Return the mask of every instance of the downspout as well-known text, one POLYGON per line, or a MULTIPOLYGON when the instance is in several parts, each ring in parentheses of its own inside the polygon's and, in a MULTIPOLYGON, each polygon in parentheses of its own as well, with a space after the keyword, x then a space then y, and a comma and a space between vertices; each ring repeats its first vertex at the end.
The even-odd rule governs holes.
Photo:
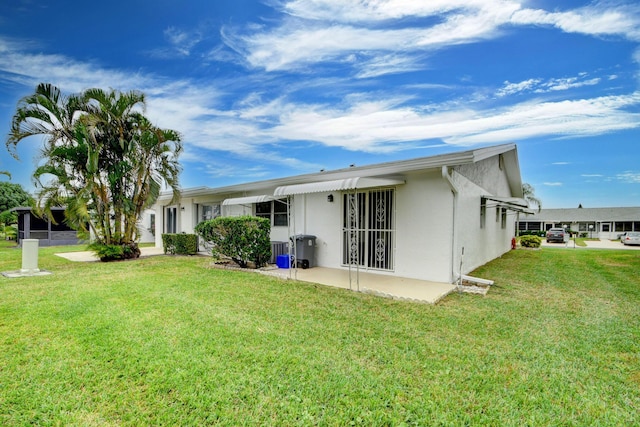
MULTIPOLYGON (((448 166, 442 166, 441 170, 441 174, 443 178, 448 185, 453 195, 452 214, 452 227, 451 246, 450 269, 450 279, 452 279, 456 276, 455 271, 455 266, 457 227, 457 211, 458 193, 459 193, 458 189, 452 180, 451 177, 448 166)), ((462 272, 462 265, 458 276, 458 280, 461 278, 462 272)))

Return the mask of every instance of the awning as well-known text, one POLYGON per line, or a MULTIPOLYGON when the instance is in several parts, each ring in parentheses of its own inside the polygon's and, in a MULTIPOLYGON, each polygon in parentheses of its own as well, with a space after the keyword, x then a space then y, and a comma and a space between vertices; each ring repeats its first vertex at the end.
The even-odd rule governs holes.
POLYGON ((231 198, 225 199, 222 203, 223 206, 232 205, 250 205, 254 203, 259 203, 269 201, 276 199, 272 196, 268 195, 258 195, 256 196, 250 196, 235 198, 231 198))
POLYGON ((494 196, 482 196, 483 199, 494 201, 500 206, 505 208, 511 210, 528 214, 534 214, 535 212, 529 208, 527 203, 524 199, 494 196))
POLYGON ((401 179, 379 178, 355 177, 340 180, 324 181, 301 184, 290 185, 277 187, 274 193, 275 197, 303 194, 325 192, 349 190, 392 186, 406 183, 401 179))

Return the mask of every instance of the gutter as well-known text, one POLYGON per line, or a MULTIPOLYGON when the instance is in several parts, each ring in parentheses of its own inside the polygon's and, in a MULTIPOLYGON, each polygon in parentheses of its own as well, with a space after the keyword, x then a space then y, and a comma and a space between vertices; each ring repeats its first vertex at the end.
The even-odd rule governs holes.
MULTIPOLYGON (((441 168, 441 173, 442 177, 449 187, 452 193, 453 197, 452 220, 451 254, 450 271, 450 279, 452 279, 456 276, 455 271, 455 263, 457 230, 457 211, 458 195, 459 191, 452 179, 449 171, 449 167, 444 164, 441 168)), ((459 276, 462 274, 462 268, 460 268, 459 276)))

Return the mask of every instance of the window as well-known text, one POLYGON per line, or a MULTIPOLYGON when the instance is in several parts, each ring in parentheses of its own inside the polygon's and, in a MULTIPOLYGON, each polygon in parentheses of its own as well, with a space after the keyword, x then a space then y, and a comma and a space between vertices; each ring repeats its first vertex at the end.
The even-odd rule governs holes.
POLYGON ((155 237, 155 213, 151 213, 149 217, 150 221, 149 226, 149 230, 155 237))
POLYGON ((625 221, 621 222, 615 222, 615 231, 618 232, 623 232, 632 231, 633 223, 629 221, 625 221))
POLYGON ((501 228, 504 229, 506 228, 507 220, 507 209, 505 208, 500 208, 501 212, 501 228))
POLYGON ((171 234, 177 232, 177 207, 169 207, 164 211, 166 212, 165 217, 165 222, 166 220, 165 227, 166 233, 171 234))
POLYGON ((601 225, 601 231, 604 232, 610 232, 610 224, 608 223, 604 223, 602 224, 601 225))
POLYGON ((486 199, 482 198, 481 197, 480 214, 480 228, 484 230, 486 223, 486 199))
POLYGON ((520 221, 518 224, 518 230, 521 231, 539 231, 542 229, 541 226, 542 222, 536 222, 532 221, 530 222, 524 221, 520 221))
POLYGON ((216 205, 202 205, 201 208, 201 216, 199 222, 210 220, 216 218, 221 215, 220 205, 218 204, 214 204, 216 205))
POLYGON ((269 219, 272 226, 287 226, 288 224, 287 203, 283 200, 275 200, 273 201, 256 203, 255 208, 255 216, 269 219))

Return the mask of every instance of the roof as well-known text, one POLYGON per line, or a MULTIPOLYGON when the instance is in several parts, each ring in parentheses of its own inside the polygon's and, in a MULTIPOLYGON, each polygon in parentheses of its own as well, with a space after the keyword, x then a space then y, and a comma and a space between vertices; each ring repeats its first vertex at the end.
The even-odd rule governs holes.
POLYGON ((601 208, 572 208, 550 209, 543 209, 538 213, 521 218, 522 221, 560 222, 591 222, 614 221, 640 221, 640 207, 605 207, 601 208))
MULTIPOLYGON (((10 209, 10 211, 14 211, 19 213, 30 212, 34 209, 31 207, 30 207, 21 206, 10 209)), ((53 211, 65 211, 67 207, 51 207, 50 210, 53 211)))
POLYGON ((297 184, 277 187, 274 192, 274 196, 285 196, 299 194, 304 194, 322 192, 338 191, 359 189, 377 187, 391 186, 405 184, 404 180, 393 179, 371 178, 355 177, 338 180, 324 181, 302 184, 297 184))
MULTIPOLYGON (((471 150, 405 160, 361 166, 356 166, 330 171, 322 171, 314 173, 214 188, 205 186, 185 189, 181 190, 182 197, 193 197, 203 195, 235 195, 247 192, 256 192, 281 187, 294 185, 343 180, 355 178, 378 178, 402 180, 402 174, 415 171, 439 169, 443 167, 454 167, 459 165, 472 164, 500 154, 504 155, 506 170, 513 197, 522 197, 522 186, 516 145, 512 143, 479 148, 471 150)), ((168 191, 160 194, 160 201, 172 198, 172 193, 168 191)))

